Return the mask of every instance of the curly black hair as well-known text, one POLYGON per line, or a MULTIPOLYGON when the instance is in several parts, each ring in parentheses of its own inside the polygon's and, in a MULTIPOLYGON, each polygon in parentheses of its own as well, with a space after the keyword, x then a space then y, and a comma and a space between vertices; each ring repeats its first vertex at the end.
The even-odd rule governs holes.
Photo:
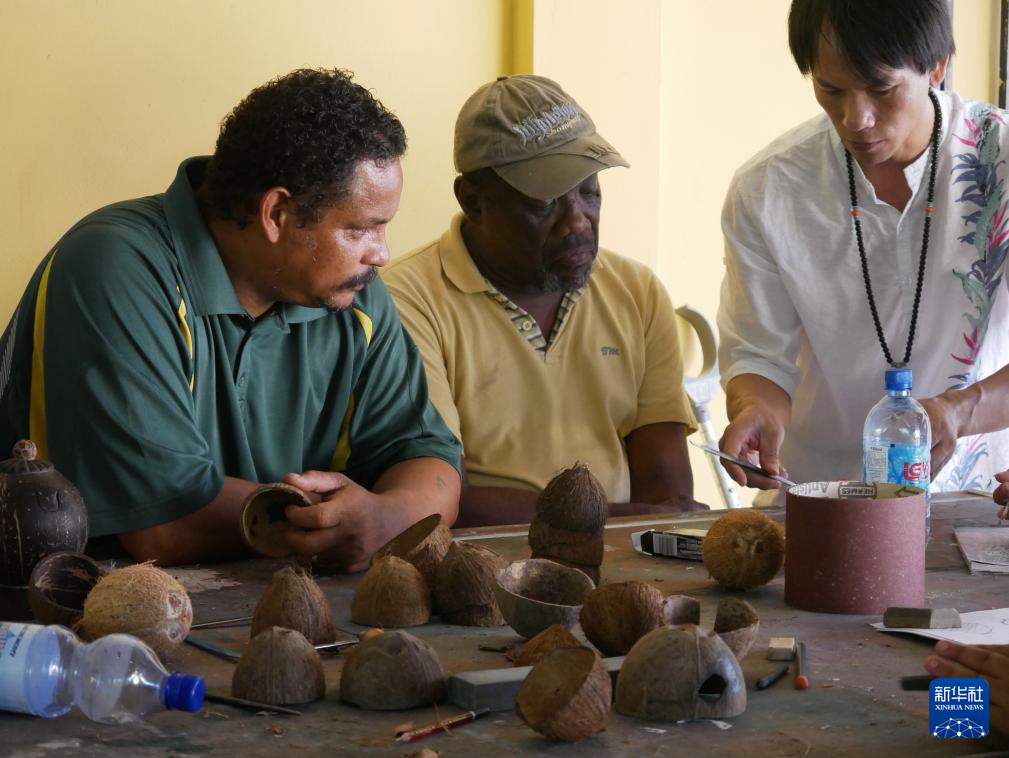
POLYGON ((298 69, 254 89, 222 122, 220 134, 205 176, 205 186, 214 215, 245 226, 254 214, 264 191, 280 185, 291 193, 297 205, 300 224, 318 223, 325 211, 347 195, 359 161, 386 162, 400 158, 406 150, 406 138, 402 123, 362 86, 352 81, 353 73, 337 69, 298 69))

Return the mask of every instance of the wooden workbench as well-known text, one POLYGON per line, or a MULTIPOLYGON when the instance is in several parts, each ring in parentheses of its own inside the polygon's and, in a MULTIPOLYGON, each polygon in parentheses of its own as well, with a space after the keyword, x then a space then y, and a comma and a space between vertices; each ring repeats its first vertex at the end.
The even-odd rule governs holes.
MULTIPOLYGON (((0 713, 0 754, 37 758, 53 755, 111 756, 200 755, 228 756, 403 755, 426 747, 447 756, 487 756, 541 753, 552 755, 796 755, 954 755, 1009 750, 1009 740, 996 735, 980 740, 942 740, 929 736, 927 693, 900 691, 900 676, 924 673, 921 664, 932 644, 919 638, 875 632, 866 625, 879 617, 810 614, 783 604, 783 573, 773 583, 742 595, 761 613, 761 634, 743 666, 749 689, 747 711, 723 727, 711 722, 676 724, 635 721, 611 711, 607 732, 573 745, 550 742, 523 725, 512 712, 493 713, 448 735, 436 735, 410 745, 395 745, 393 730, 405 722, 425 724, 435 719, 433 708, 401 712, 366 712, 342 704, 338 697, 341 656, 324 656, 328 694, 324 700, 302 707, 302 717, 258 714, 209 703, 200 714, 161 713, 142 725, 112 726, 93 724, 76 712, 52 721, 0 713), (754 691, 753 682, 777 666, 763 657, 770 636, 793 636, 807 642, 812 687, 798 692, 787 678, 765 691, 754 691)), ((933 607, 952 606, 963 612, 1009 605, 1009 576, 969 576, 952 537, 952 526, 993 524, 995 511, 989 498, 941 495, 933 500, 933 537, 928 549, 927 603, 933 607)), ((665 594, 686 593, 701 599, 703 627, 711 627, 718 598, 726 594, 709 579, 701 563, 648 557, 632 551, 629 533, 671 523, 623 518, 609 524, 603 581, 639 579, 655 583, 665 594)), ((178 572, 190 589, 197 621, 251 614, 262 588, 282 562, 265 560, 189 568, 178 572)), ((483 629, 431 624, 408 630, 434 645, 450 672, 508 666, 503 654, 478 650, 479 645, 505 644, 517 639, 509 627, 483 629)), ((186 645, 168 662, 171 669, 204 675, 209 688, 227 694, 234 665, 186 645)), ((460 530, 460 538, 476 539, 512 560, 529 556, 521 529, 460 530)), ((363 629, 349 622, 350 598, 361 575, 318 578, 333 606, 338 626, 351 633, 363 629)), ((195 631, 205 640, 240 649, 246 641, 248 627, 195 631)), ((442 717, 459 711, 446 704, 439 709, 442 717)))

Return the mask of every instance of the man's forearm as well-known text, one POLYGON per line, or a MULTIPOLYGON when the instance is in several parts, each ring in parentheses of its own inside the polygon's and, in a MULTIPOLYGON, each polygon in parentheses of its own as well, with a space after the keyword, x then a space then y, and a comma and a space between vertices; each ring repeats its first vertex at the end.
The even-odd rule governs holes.
POLYGON ((947 390, 938 397, 951 403, 955 409, 957 421, 957 437, 996 431, 1009 427, 1009 366, 1005 366, 987 378, 961 390, 947 390))
POLYGON ((495 487, 486 487, 463 485, 457 527, 470 527, 494 525, 521 524, 530 523, 535 513, 535 508, 539 493, 515 488, 495 487))
POLYGON ((752 408, 760 408, 777 420, 784 429, 790 421, 791 407, 791 399, 787 392, 774 382, 757 374, 740 374, 732 379, 725 388, 727 413, 730 422, 746 410, 752 408))
POLYGON ((438 458, 424 457, 403 461, 389 468, 379 479, 373 489, 374 493, 393 505, 385 515, 393 534, 399 533, 426 516, 440 512, 445 524, 450 527, 456 522, 459 511, 459 501, 461 484, 459 474, 451 464, 438 458))

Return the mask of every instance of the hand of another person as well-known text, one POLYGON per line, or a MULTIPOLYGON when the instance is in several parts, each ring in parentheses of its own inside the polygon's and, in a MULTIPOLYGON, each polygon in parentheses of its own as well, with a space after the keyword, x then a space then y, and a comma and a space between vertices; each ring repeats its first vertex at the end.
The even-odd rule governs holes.
POLYGON ((951 677, 982 678, 989 684, 989 720, 990 728, 1004 734, 1009 734, 1009 645, 991 646, 961 645, 947 641, 939 641, 935 647, 935 655, 929 656, 924 663, 925 669, 935 676, 944 678, 951 677))
POLYGON ((930 474, 933 479, 941 469, 950 459, 955 451, 960 425, 957 406, 944 393, 933 397, 921 400, 923 406, 928 414, 931 428, 931 451, 930 474))
POLYGON ((381 496, 371 492, 339 472, 308 471, 301 474, 288 473, 283 481, 304 491, 317 504, 303 507, 289 506, 285 514, 292 527, 286 534, 287 542, 302 559, 310 559, 313 569, 326 572, 352 572, 366 570, 373 553, 393 536, 385 521, 386 508, 381 496))
MULTIPOLYGON (((720 439, 719 448, 726 453, 758 465, 770 473, 787 477, 787 471, 782 467, 778 458, 780 447, 784 439, 785 429, 772 414, 766 414, 757 406, 747 406, 733 418, 720 439)), ((734 481, 741 485, 763 489, 777 489, 782 486, 779 482, 722 459, 721 463, 734 481)))

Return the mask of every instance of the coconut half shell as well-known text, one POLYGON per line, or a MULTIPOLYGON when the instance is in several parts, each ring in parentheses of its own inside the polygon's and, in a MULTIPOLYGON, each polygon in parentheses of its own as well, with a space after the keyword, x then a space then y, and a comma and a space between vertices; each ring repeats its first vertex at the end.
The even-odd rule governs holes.
POLYGON ((351 618, 354 623, 374 627, 404 627, 426 624, 431 618, 431 591, 418 569, 405 560, 390 555, 377 560, 363 577, 354 594, 351 605, 351 618))
POLYGON ((306 703, 322 698, 325 694, 325 678, 321 658, 311 643, 298 631, 277 627, 272 627, 253 637, 237 664, 233 677, 231 691, 233 696, 253 701, 277 705, 306 703))
POLYGON ((556 650, 546 655, 533 669, 525 679, 516 697, 516 712, 525 723, 538 732, 553 739, 573 742, 605 730, 612 697, 612 687, 609 674, 603 661, 594 651, 582 646, 556 650))
POLYGON ((602 529, 608 517, 608 503, 605 491, 586 465, 577 463, 570 468, 563 470, 550 481, 537 500, 536 511, 537 519, 559 529, 576 532, 595 533, 602 529))
POLYGON ((578 623, 582 603, 595 587, 592 581, 582 572, 545 559, 530 559, 512 563, 499 573, 495 587, 499 607, 505 620, 520 636, 532 638, 551 625, 558 624, 570 629, 578 623))
POLYGON ((292 629, 300 632, 313 644, 332 642, 337 636, 330 603, 318 585, 309 575, 288 566, 274 573, 260 598, 253 615, 250 632, 251 638, 274 626, 292 629))
POLYGON ((783 565, 785 551, 784 530, 762 512, 748 508, 729 511, 718 519, 709 529, 702 543, 702 559, 709 573, 721 586, 729 589, 744 590, 764 584, 774 578, 783 565))
POLYGON ((663 600, 663 614, 666 624, 672 625, 687 624, 699 625, 700 621, 700 603, 697 599, 684 595, 672 595, 663 600))
POLYGON ((588 640, 607 656, 626 655, 636 642, 649 632, 665 623, 663 593, 653 586, 640 581, 628 581, 605 585, 594 590, 585 601, 581 614, 581 626, 588 640))
POLYGON ((285 557, 293 552, 286 540, 285 533, 289 525, 285 513, 289 505, 305 506, 312 505, 311 501, 303 491, 287 483, 270 483, 261 486, 252 491, 246 499, 243 505, 240 522, 242 536, 248 546, 261 555, 269 557, 285 557))
POLYGON ((435 588, 435 602, 444 623, 472 626, 493 626, 505 624, 504 619, 499 609, 494 589, 498 572, 507 565, 507 561, 495 552, 482 546, 468 543, 454 542, 438 567, 435 588))
POLYGON ((183 585, 166 572, 149 564, 139 564, 111 571, 99 580, 85 600, 81 625, 85 633, 94 639, 113 633, 131 634, 143 640, 160 656, 167 654, 183 642, 189 631, 193 616, 191 601, 183 585))
POLYGON ((29 583, 28 598, 35 620, 41 624, 57 624, 72 628, 83 616, 84 604, 88 594, 105 572, 95 561, 88 556, 77 552, 61 551, 43 558, 33 569, 29 583))
POLYGON ((737 598, 729 597, 720 599, 717 609, 714 627, 714 632, 719 635, 732 651, 740 662, 750 650, 756 639, 759 632, 759 618, 754 608, 747 601, 737 598))
POLYGON ((388 542, 373 555, 374 560, 390 555, 404 559, 413 564, 421 573, 430 588, 435 586, 437 568, 447 553, 453 541, 452 533, 444 523, 441 514, 432 514, 420 520, 388 542))
POLYGON ((514 660, 514 665, 518 667, 535 665, 546 655, 554 650, 575 647, 583 647, 582 643, 564 626, 559 624, 554 624, 530 639, 522 648, 520 653, 514 660))
POLYGON ((348 656, 341 675, 340 696, 343 701, 371 710, 394 710, 427 706, 443 701, 447 692, 447 674, 436 652, 429 644, 410 634, 396 631, 378 635, 354 647, 348 656))

